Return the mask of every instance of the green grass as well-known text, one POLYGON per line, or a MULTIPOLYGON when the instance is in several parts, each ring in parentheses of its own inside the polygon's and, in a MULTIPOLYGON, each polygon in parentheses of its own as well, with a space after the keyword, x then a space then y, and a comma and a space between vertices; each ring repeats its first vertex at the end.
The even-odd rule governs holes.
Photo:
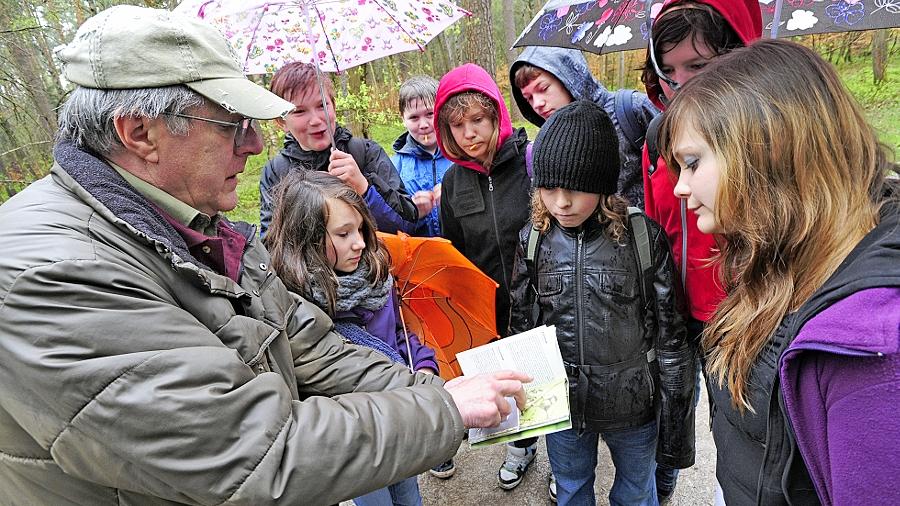
POLYGON ((881 141, 894 148, 896 153, 900 154, 900 90, 900 57, 895 55, 889 59, 885 80, 877 85, 873 84, 873 76, 871 58, 862 58, 852 63, 839 65, 837 69, 845 84, 864 109, 868 119, 879 135, 881 141))

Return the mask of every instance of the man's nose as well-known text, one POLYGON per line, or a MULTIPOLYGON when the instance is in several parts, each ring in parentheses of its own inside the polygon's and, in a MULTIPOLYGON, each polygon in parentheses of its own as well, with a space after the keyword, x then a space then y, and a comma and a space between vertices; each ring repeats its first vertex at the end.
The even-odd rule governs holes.
POLYGON ((243 138, 240 144, 236 149, 238 155, 253 155, 260 154, 264 147, 263 141, 261 135, 258 131, 258 125, 254 125, 254 127, 248 129, 243 138))

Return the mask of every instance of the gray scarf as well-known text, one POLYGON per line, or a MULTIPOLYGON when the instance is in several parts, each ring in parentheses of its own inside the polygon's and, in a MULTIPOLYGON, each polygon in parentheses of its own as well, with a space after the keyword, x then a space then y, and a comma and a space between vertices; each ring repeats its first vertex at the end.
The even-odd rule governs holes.
MULTIPOLYGON (((366 278, 369 273, 369 267, 366 262, 361 262, 354 272, 343 275, 337 276, 338 285, 337 287, 335 312, 338 313, 352 310, 358 307, 364 309, 375 311, 385 306, 393 285, 393 279, 390 273, 384 282, 371 284, 366 278)), ((328 306, 323 287, 314 278, 310 283, 310 296, 320 308, 327 308, 328 306)))

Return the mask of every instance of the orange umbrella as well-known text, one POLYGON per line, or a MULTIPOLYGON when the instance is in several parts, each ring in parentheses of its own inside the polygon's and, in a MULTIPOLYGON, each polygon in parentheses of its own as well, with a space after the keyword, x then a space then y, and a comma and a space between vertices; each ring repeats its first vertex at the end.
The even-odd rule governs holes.
POLYGON ((442 378, 449 380, 462 374, 456 359, 456 353, 490 342, 498 337, 495 322, 495 292, 498 285, 467 259, 445 238, 413 237, 401 232, 397 235, 378 232, 378 236, 391 255, 391 269, 401 300, 401 317, 406 328, 417 335, 436 352, 442 378))

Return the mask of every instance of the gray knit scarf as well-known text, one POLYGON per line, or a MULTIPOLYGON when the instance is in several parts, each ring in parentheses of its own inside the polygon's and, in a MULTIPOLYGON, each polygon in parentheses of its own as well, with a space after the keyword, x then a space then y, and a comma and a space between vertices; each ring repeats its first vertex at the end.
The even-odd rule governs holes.
MULTIPOLYGON (((369 267, 366 262, 361 261, 358 267, 354 272, 337 276, 338 285, 337 287, 335 312, 338 313, 352 310, 357 307, 373 311, 380 309, 387 303, 387 299, 390 295, 393 284, 393 277, 389 274, 386 280, 380 283, 372 284, 366 279, 369 273, 369 267)), ((310 284, 310 296, 320 308, 327 308, 328 304, 323 287, 315 279, 311 279, 310 284)))

